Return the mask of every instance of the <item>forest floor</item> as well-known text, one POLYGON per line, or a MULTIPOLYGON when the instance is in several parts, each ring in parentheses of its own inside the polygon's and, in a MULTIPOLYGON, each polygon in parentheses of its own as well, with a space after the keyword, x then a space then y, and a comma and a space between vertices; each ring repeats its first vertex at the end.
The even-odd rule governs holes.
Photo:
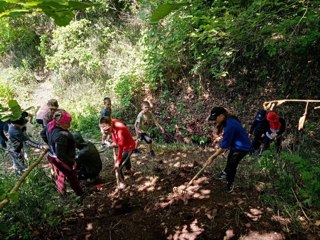
MULTIPOLYGON (((320 228, 316 229, 304 218, 303 214, 296 220, 290 217, 285 209, 278 210, 273 208, 271 203, 267 204, 265 199, 271 184, 258 181, 259 178, 254 171, 258 158, 246 156, 240 163, 235 181, 235 187, 233 193, 226 193, 224 189, 226 182, 214 179, 214 175, 218 173, 223 169, 226 162, 225 155, 219 158, 201 174, 183 194, 173 191, 173 187, 183 188, 201 168, 210 155, 215 151, 213 147, 199 147, 192 144, 184 138, 180 141, 188 144, 155 145, 156 157, 150 157, 146 151, 145 146, 141 147, 142 153, 132 155, 132 161, 133 169, 137 171, 133 176, 125 176, 126 187, 121 190, 117 189, 113 167, 112 149, 106 149, 101 155, 103 162, 103 168, 98 182, 92 183, 80 182, 87 193, 82 202, 78 203, 73 192, 64 199, 60 199, 63 204, 70 206, 71 213, 66 215, 60 225, 53 227, 49 226, 39 227, 34 233, 33 239, 90 239, 129 240, 182 239, 186 240, 201 239, 212 239, 273 240, 294 239, 313 240, 320 239, 320 228)), ((46 81, 35 90, 32 105, 40 105, 39 102, 54 96, 52 86, 46 81)), ((198 127, 189 134, 202 134, 206 130, 203 126, 198 124, 200 120, 205 119, 205 113, 196 113, 197 119, 191 119, 189 124, 190 128, 198 127)), ((204 101, 203 106, 192 104, 194 112, 218 103, 204 101)), ((183 119, 190 114, 170 112, 178 118, 183 119)), ((49 168, 47 163, 43 160, 42 167, 49 168)), ((251 113, 246 116, 254 116, 254 108, 251 113)))
POLYGON ((315 240, 320 238, 320 232, 309 231, 297 232, 289 217, 265 205, 261 199, 265 193, 264 183, 252 181, 252 169, 256 158, 246 157, 239 166, 233 193, 224 193, 225 182, 213 179, 214 174, 219 173, 224 166, 226 159, 220 158, 201 175, 184 194, 173 192, 174 187, 183 188, 201 168, 202 165, 215 149, 207 148, 189 147, 183 150, 178 150, 173 147, 169 149, 164 148, 158 149, 156 157, 150 157, 144 148, 142 153, 132 155, 132 166, 137 172, 132 176, 125 176, 126 187, 121 190, 117 189, 113 169, 112 150, 108 148, 102 155, 104 165, 99 182, 94 184, 82 183, 88 194, 80 205, 74 204, 72 214, 65 218, 60 226, 53 228, 38 229, 35 239, 108 239, 112 240, 129 239, 135 240, 140 239, 146 240, 150 239, 232 239, 265 240, 300 239, 315 240))

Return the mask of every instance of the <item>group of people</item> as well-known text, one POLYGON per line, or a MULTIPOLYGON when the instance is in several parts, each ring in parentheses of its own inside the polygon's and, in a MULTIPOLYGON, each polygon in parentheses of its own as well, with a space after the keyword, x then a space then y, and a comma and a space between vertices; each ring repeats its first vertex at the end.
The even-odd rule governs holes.
MULTIPOLYGON (((72 133, 69 130, 72 119, 71 115, 63 109, 59 109, 59 105, 57 99, 51 99, 38 110, 35 121, 42 126, 41 137, 46 144, 40 144, 32 141, 26 133, 26 124, 32 115, 24 112, 18 120, 11 121, 8 128, 8 147, 5 138, 0 134, 1 146, 7 149, 13 162, 13 167, 19 175, 26 169, 23 158, 23 145, 26 144, 32 147, 48 150, 47 159, 52 167, 54 180, 58 191, 62 195, 66 194, 65 181, 67 179, 71 187, 77 195, 82 196, 84 192, 80 185, 79 179, 93 182, 97 179, 102 168, 102 164, 99 152, 93 143, 84 140, 80 133, 76 132, 72 133)), ((248 154, 260 149, 260 155, 274 140, 279 151, 281 144, 282 134, 285 129, 285 121, 274 112, 268 112, 262 109, 258 111, 248 134, 237 117, 231 114, 224 107, 214 107, 208 119, 214 122, 217 135, 223 135, 219 147, 206 163, 210 165, 216 157, 228 150, 229 152, 225 169, 215 177, 219 180, 227 179, 225 192, 233 192, 233 184, 239 162, 248 154), (253 137, 252 142, 249 136, 253 137)), ((111 99, 107 97, 104 101, 104 107, 100 113, 99 125, 102 136, 102 144, 118 148, 117 154, 114 165, 114 170, 121 173, 134 174, 130 158, 133 153, 138 151, 139 144, 143 141, 147 144, 147 148, 150 156, 155 156, 152 144, 152 139, 147 129, 152 125, 156 125, 163 133, 163 128, 158 122, 150 110, 151 106, 148 101, 142 101, 141 110, 137 116, 134 126, 136 135, 135 140, 126 124, 117 119, 112 117, 112 109, 111 99)), ((0 122, 1 132, 6 130, 6 123, 0 122)))
POLYGON ((268 112, 263 109, 259 110, 253 122, 248 135, 248 134, 237 117, 231 114, 223 107, 214 107, 211 112, 210 116, 208 118, 209 121, 214 121, 216 130, 218 135, 222 134, 223 136, 219 147, 211 157, 207 160, 206 164, 210 165, 216 157, 228 150, 229 152, 226 165, 224 169, 221 173, 217 174, 215 178, 219 180, 223 180, 226 179, 227 183, 225 190, 227 192, 232 192, 234 187, 234 180, 239 162, 248 154, 260 149, 259 154, 260 156, 264 150, 269 148, 271 142, 274 141, 279 152, 281 147, 282 135, 286 127, 285 120, 277 115, 275 111, 268 112), (250 140, 250 135, 253 135, 253 141, 250 140))

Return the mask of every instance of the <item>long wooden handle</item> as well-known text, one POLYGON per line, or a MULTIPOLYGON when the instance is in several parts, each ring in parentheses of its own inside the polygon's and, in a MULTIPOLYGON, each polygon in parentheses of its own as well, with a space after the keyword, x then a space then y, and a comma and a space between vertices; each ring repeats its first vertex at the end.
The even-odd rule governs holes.
MULTIPOLYGON (((19 180, 18 180, 14 186, 10 191, 9 194, 11 194, 17 191, 25 179, 36 166, 41 162, 43 158, 46 154, 48 151, 48 149, 46 149, 39 157, 36 162, 35 162, 30 166, 27 169, 22 175, 19 180)), ((7 197, 1 201, 0 204, 0 212, 10 201, 11 200, 7 197)))

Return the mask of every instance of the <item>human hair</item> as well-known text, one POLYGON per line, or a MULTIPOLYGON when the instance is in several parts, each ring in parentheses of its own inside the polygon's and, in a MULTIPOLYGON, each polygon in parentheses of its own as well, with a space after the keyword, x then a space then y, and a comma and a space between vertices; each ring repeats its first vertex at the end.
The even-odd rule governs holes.
POLYGON ((112 118, 108 116, 103 116, 105 117, 101 117, 99 121, 99 124, 106 124, 111 125, 112 121, 112 118))
POLYGON ((105 97, 103 100, 104 103, 109 102, 111 105, 111 99, 109 97, 105 97))
POLYGON ((147 101, 143 101, 141 104, 142 108, 143 106, 150 107, 150 103, 147 101))
POLYGON ((240 121, 237 116, 236 116, 233 114, 229 112, 225 109, 223 110, 226 110, 222 113, 221 114, 225 116, 224 120, 218 125, 217 125, 216 129, 217 127, 217 134, 221 134, 225 127, 227 122, 227 118, 231 118, 236 120, 240 122, 240 121))
POLYGON ((50 107, 58 108, 59 106, 58 101, 55 99, 50 99, 51 100, 48 100, 47 105, 50 109, 50 107))

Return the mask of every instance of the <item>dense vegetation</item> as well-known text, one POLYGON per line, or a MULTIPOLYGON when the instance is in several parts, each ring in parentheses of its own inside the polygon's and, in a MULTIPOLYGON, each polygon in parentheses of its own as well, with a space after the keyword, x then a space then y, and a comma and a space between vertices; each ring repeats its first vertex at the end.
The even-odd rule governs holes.
MULTIPOLYGON (((51 81, 61 106, 69 110, 73 117, 73 128, 86 133, 93 138, 98 136, 97 119, 103 97, 110 96, 113 101, 115 115, 129 124, 133 123, 141 101, 146 98, 152 102, 161 122, 172 135, 176 134, 177 126, 181 129, 182 138, 201 145, 209 143, 210 136, 207 129, 193 118, 196 113, 200 117, 206 115, 212 104, 224 105, 236 113, 246 123, 252 120, 253 115, 265 100, 288 98, 319 99, 320 13, 320 1, 274 0, 209 1, 199 0, 171 1, 167 0, 142 0, 138 2, 127 0, 93 0, 96 5, 77 11, 68 25, 59 26, 41 12, 0 19, 0 96, 2 106, 7 107, 9 100, 16 99, 23 108, 43 105, 43 99, 34 100, 30 98, 33 90, 44 81, 51 81)), ((317 145, 319 140, 319 112, 310 105, 307 125, 301 133, 295 127, 304 110, 304 104, 279 106, 279 113, 291 120, 287 133, 288 145, 281 155, 275 155, 272 151, 260 159, 256 171, 263 170, 264 175, 256 177, 276 183, 265 201, 280 206, 288 204, 293 218, 295 212, 305 209, 312 221, 318 220, 320 203, 319 163, 320 155, 317 145), (274 200, 279 193, 283 194, 281 200, 274 200)), ((0 215, 1 219, 11 223, 10 234, 19 234, 20 229, 26 231, 25 226, 18 225, 16 218, 20 219, 20 224, 29 224, 29 219, 17 215, 11 217, 10 212, 17 212, 25 205, 25 216, 31 217, 32 206, 38 205, 38 199, 50 195, 47 189, 25 194, 38 186, 27 186, 19 197, 30 204, 18 202, 0 215)), ((56 224, 55 211, 64 211, 50 205, 44 215, 32 216, 43 219, 50 224, 56 224)), ((15 177, 0 173, 0 197, 4 195, 15 177)), ((35 172, 27 184, 40 184, 38 179, 42 172, 35 172)), ((11 106, 16 106, 11 100, 11 106)))

